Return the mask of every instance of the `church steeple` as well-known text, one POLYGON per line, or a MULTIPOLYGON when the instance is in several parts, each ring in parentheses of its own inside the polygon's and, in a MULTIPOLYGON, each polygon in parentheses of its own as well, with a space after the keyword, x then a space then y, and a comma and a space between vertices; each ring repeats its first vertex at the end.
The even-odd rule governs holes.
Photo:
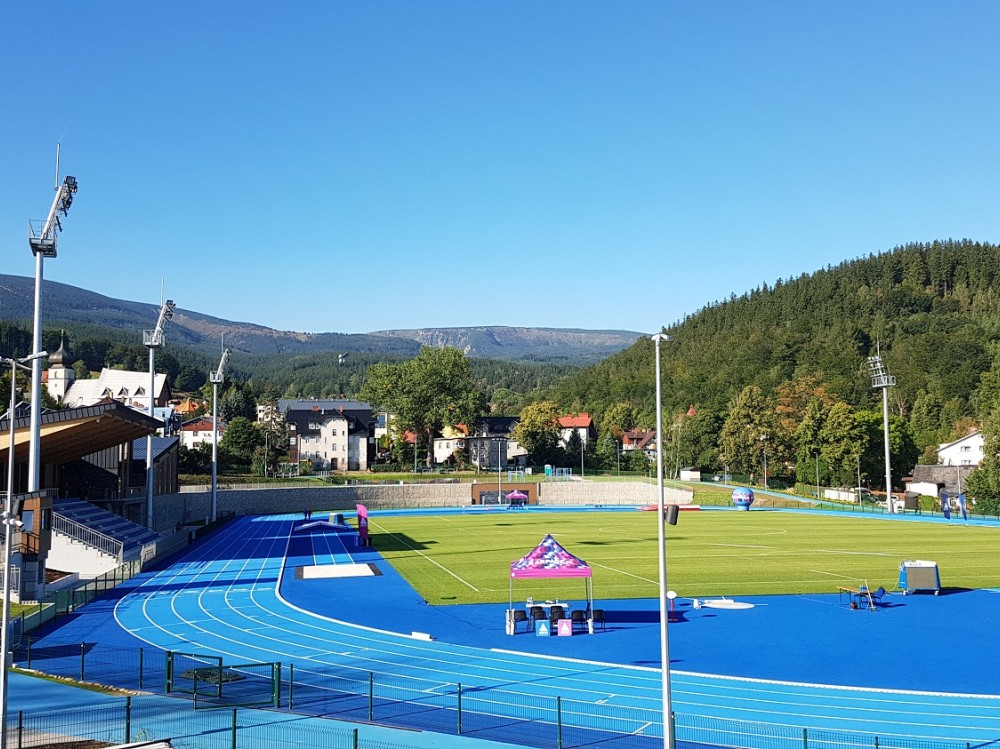
POLYGON ((65 332, 64 329, 61 333, 60 347, 56 351, 48 357, 50 368, 53 366, 60 366, 71 367, 75 361, 70 352, 65 347, 65 332))
POLYGON ((60 345, 57 351, 48 356, 49 364, 46 385, 50 395, 58 402, 63 402, 67 392, 75 380, 75 372, 72 367, 75 360, 72 355, 65 346, 65 331, 62 331, 60 345))

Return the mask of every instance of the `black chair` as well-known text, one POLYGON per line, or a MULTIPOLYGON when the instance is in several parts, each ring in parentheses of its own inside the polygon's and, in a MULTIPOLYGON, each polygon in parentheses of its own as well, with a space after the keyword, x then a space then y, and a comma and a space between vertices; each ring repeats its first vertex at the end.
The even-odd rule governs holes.
POLYGON ((547 615, 542 606, 532 606, 529 611, 529 615, 532 622, 539 620, 543 620, 547 618, 547 615))
POLYGON ((517 633, 518 623, 523 622, 528 626, 528 613, 522 609, 513 609, 513 624, 514 632, 517 633))
POLYGON ((560 620, 566 618, 565 611, 563 606, 553 605, 550 610, 549 620, 552 626, 556 626, 556 623, 560 620))
POLYGON ((578 609, 571 612, 571 616, 572 626, 574 630, 579 627, 586 630, 587 628, 586 612, 578 609))
POLYGON ((605 613, 603 609, 593 609, 591 614, 591 618, 594 625, 600 624, 601 629, 604 630, 605 628, 605 613))

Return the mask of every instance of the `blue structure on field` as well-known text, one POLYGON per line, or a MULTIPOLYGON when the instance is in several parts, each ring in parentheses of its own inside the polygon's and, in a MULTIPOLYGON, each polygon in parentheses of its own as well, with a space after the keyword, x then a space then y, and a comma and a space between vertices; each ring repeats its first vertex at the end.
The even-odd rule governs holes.
POLYGON ((732 502, 737 510, 748 511, 754 500, 754 494, 752 490, 748 488, 737 488, 732 491, 732 502))

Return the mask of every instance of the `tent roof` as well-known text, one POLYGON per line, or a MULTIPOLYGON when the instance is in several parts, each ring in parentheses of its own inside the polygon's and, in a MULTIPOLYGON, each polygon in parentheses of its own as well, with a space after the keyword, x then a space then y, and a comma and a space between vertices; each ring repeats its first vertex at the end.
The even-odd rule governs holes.
POLYGON ((587 563, 567 551, 549 534, 530 552, 522 558, 511 563, 510 568, 510 577, 515 579, 520 578, 590 577, 592 573, 587 563))

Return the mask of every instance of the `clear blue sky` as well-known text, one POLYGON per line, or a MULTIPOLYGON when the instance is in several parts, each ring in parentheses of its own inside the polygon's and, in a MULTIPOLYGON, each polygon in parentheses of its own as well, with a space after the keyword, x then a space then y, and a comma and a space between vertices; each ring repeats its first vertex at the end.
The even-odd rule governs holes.
POLYGON ((407 327, 501 325, 654 331, 718 299, 908 242, 952 237, 1000 242, 1000 58, 997 53, 1000 2, 753 2, 399 0, 268 2, 38 2, 7 3, 0 26, 2 176, 0 180, 0 272, 32 277, 35 266, 26 241, 27 220, 43 218, 51 204, 55 145, 62 138, 62 172, 78 177, 80 189, 45 277, 119 298, 159 303, 161 277, 179 307, 288 330, 354 332, 407 327))

